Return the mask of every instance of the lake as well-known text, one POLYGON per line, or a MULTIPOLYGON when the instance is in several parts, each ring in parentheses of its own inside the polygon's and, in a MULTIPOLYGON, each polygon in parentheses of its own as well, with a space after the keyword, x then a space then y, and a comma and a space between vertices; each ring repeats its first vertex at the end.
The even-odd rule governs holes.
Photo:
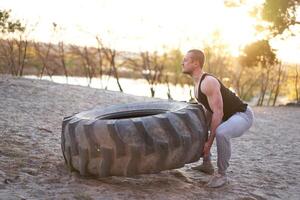
MULTIPOLYGON (((52 81, 57 83, 74 85, 87 86, 92 88, 105 89, 113 91, 120 91, 115 78, 107 76, 102 76, 102 79, 98 78, 92 78, 91 83, 89 83, 89 79, 85 77, 68 77, 68 79, 64 76, 52 76, 52 79, 48 76, 44 76, 40 78, 34 75, 28 75, 24 78, 35 79, 39 79, 52 81)), ((124 93, 140 96, 146 96, 151 97, 150 86, 145 79, 138 79, 120 78, 119 81, 122 87, 124 93)), ((186 84, 183 86, 170 84, 169 86, 172 99, 180 101, 189 101, 191 97, 190 94, 191 92, 193 96, 193 87, 186 84)), ((158 84, 154 86, 155 92, 155 96, 153 97, 164 99, 168 99, 168 89, 167 84, 158 84)))

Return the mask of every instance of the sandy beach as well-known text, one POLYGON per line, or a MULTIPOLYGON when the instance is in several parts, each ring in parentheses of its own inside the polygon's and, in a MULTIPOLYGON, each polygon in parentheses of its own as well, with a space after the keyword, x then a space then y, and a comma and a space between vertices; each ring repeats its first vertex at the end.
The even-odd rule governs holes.
MULTIPOLYGON (((218 189, 211 189, 204 186, 211 176, 190 169, 201 162, 188 164, 179 169, 164 171, 158 174, 142 175, 130 177, 111 177, 100 179, 83 178, 75 172, 69 172, 65 165, 61 150, 61 125, 63 117, 98 106, 107 106, 112 104, 132 102, 153 101, 151 98, 128 95, 121 93, 70 85, 58 84, 48 81, 34 80, 0 75, 0 199, 138 199, 170 199, 174 200, 191 199, 232 199, 236 200, 289 199, 300 200, 300 107, 253 107, 256 118, 254 124, 243 136, 232 140, 232 157, 228 173, 230 184, 218 189)), ((214 144, 213 149, 213 162, 216 167, 216 148, 214 144)))

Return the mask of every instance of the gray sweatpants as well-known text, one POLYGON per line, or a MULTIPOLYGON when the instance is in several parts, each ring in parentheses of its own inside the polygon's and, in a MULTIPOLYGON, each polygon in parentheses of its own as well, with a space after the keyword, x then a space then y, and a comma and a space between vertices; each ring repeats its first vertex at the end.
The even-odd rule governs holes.
POLYGON ((229 162, 231 155, 231 138, 240 137, 244 133, 252 126, 254 117, 253 112, 250 106, 248 106, 246 111, 244 112, 239 112, 230 117, 227 121, 222 122, 217 128, 215 138, 216 136, 217 152, 217 160, 218 172, 221 174, 225 174, 227 169, 229 166, 229 162))

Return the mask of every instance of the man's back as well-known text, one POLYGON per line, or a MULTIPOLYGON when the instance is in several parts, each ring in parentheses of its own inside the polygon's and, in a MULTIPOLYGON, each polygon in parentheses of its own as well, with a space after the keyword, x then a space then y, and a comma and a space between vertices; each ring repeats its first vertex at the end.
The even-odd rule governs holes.
POLYGON ((208 110, 212 112, 212 110, 209 105, 207 97, 201 90, 201 84, 205 78, 205 77, 210 76, 211 76, 217 79, 220 84, 220 88, 223 101, 223 111, 224 115, 222 120, 225 121, 237 112, 243 112, 246 110, 247 106, 247 104, 243 103, 243 102, 240 98, 236 96, 236 94, 231 91, 222 84, 222 82, 212 75, 207 73, 204 73, 202 76, 197 89, 198 89, 198 94, 196 98, 197 98, 198 102, 199 102, 205 106, 208 110))

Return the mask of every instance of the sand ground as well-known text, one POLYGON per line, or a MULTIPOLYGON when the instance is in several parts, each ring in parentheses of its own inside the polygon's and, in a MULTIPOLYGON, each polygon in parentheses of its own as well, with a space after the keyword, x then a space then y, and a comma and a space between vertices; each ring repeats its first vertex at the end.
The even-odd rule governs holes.
MULTIPOLYGON (((92 108, 97 105, 104 106, 119 103, 143 101, 150 101, 154 99, 127 95, 120 93, 83 87, 58 84, 46 81, 24 79, 1 75, 0 80, 0 199, 165 199, 244 199, 300 199, 300 108, 288 107, 253 107, 256 118, 253 127, 240 138, 233 139, 232 144, 233 151, 228 174, 230 179, 230 184, 218 189, 210 189, 204 185, 211 176, 189 169, 201 162, 196 162, 179 169, 165 171, 158 174, 144 175, 129 177, 112 177, 101 179, 88 179, 80 176, 75 172, 70 173, 65 166, 60 146, 61 123, 64 116, 68 116, 74 113, 92 108)), ((213 150, 213 159, 216 167, 216 149, 214 145, 213 150)))

